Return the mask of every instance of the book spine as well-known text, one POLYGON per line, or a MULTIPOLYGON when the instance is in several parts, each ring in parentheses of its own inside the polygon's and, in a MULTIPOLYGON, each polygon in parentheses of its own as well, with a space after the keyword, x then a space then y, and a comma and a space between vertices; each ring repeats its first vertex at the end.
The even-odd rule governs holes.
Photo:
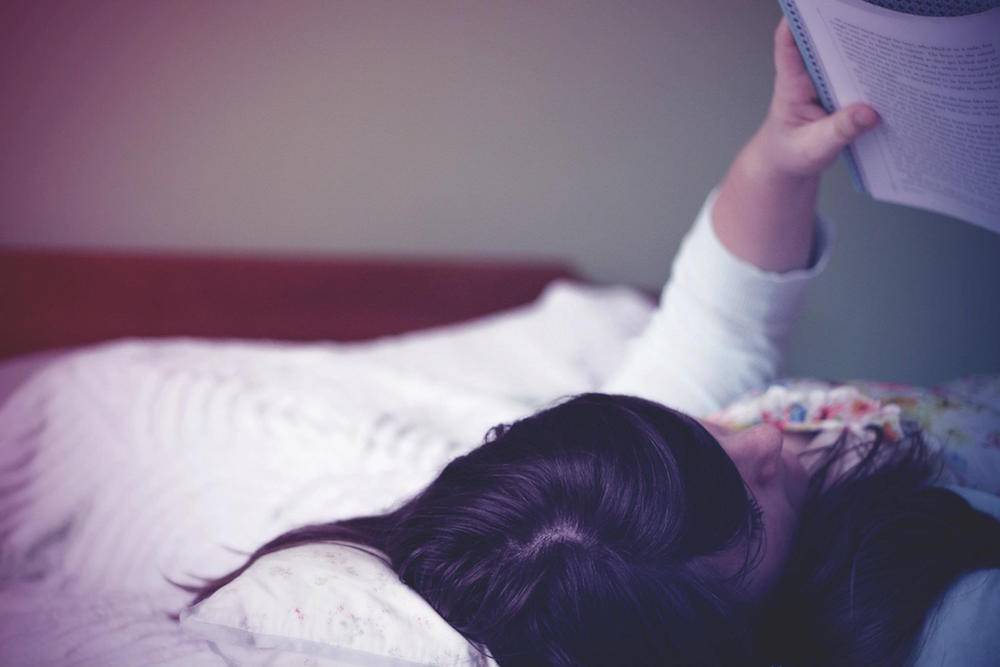
MULTIPOLYGON (((786 18, 807 70, 813 83, 822 106, 829 113, 833 113, 836 109, 835 101, 826 80, 820 61, 816 55, 807 29, 798 11, 794 0, 777 0, 786 18)), ((848 167, 852 182, 856 190, 862 193, 868 193, 859 164, 850 146, 846 146, 842 154, 848 167)))

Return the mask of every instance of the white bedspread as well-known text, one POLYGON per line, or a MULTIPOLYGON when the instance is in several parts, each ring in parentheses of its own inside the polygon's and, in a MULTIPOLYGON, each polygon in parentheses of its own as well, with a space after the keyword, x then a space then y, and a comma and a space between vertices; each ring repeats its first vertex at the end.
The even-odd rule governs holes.
POLYGON ((423 487, 449 459, 478 445, 488 427, 529 413, 559 397, 597 388, 621 360, 627 341, 644 328, 654 307, 638 293, 622 287, 595 288, 562 281, 552 284, 534 304, 468 323, 363 343, 339 344, 212 342, 186 339, 121 341, 79 350, 55 359, 14 389, 0 408, 0 664, 85 665, 224 665, 206 642, 185 636, 168 616, 188 599, 164 578, 188 580, 187 575, 217 576, 243 563, 244 553, 284 530, 306 523, 384 511, 423 487))

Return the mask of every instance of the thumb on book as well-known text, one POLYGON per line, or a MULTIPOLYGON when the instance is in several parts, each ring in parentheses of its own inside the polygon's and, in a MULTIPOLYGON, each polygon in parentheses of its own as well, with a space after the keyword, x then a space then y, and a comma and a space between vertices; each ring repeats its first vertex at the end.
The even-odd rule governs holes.
POLYGON ((859 134, 873 127, 879 122, 880 118, 877 112, 871 107, 865 104, 856 104, 843 109, 850 114, 851 120, 855 127, 859 129, 859 134))
POLYGON ((841 149, 878 124, 880 117, 874 109, 867 104, 860 103, 847 106, 831 114, 819 122, 826 140, 837 150, 841 149))
POLYGON ((812 144, 810 152, 822 162, 832 162, 840 151, 860 136, 877 125, 880 119, 876 111, 869 105, 862 103, 856 103, 838 110, 814 122, 808 128, 808 142, 812 144))

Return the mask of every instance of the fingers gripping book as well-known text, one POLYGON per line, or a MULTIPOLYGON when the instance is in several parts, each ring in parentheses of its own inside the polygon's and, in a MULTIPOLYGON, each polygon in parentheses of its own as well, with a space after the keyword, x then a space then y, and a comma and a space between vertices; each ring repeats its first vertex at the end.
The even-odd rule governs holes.
POLYGON ((829 112, 855 102, 868 102, 883 118, 879 127, 855 141, 844 153, 856 188, 879 200, 913 206, 947 215, 1000 232, 1000 0, 779 0, 823 106, 829 112))

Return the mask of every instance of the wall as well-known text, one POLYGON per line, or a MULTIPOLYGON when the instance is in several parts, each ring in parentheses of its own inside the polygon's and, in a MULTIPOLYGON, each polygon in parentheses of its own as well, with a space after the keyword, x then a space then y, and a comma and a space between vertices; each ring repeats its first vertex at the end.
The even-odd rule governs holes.
MULTIPOLYGON (((3 246, 81 247, 331 253, 565 257, 594 280, 657 288, 668 275, 669 262, 709 188, 720 180, 729 161, 763 116, 771 92, 771 33, 780 13, 775 2, 704 0, 611 3, 562 1, 424 2, 6 2, 0 6, 0 240, 3 246)), ((788 373, 932 383, 971 372, 1000 371, 1000 236, 941 216, 871 200, 853 191, 841 164, 824 181, 820 211, 838 223, 837 253, 816 288, 790 349, 788 373)))

